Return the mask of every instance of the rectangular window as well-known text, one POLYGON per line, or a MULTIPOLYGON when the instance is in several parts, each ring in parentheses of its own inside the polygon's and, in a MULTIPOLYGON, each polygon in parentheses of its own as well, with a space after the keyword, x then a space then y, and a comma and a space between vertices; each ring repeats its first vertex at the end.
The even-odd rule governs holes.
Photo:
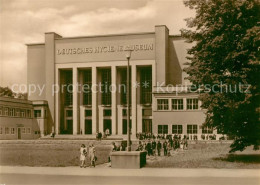
POLYGON ((5 127, 5 134, 9 134, 9 127, 5 127))
POLYGON ((20 109, 17 108, 16 111, 15 115, 16 117, 20 117, 20 109))
POLYGON ((83 72, 83 104, 86 105, 91 105, 92 103, 92 74, 91 70, 87 70, 83 72))
POLYGON ((3 127, 0 127, 0 134, 3 134, 3 127))
POLYGON ((197 134, 197 127, 199 126, 195 125, 187 125, 187 134, 197 134))
MULTIPOLYGON (((123 105, 127 104, 127 90, 128 92, 127 87, 127 69, 125 68, 123 69, 121 69, 121 80, 120 87, 121 101, 121 105, 123 105)), ((129 94, 130 92, 129 104, 131 104, 131 69, 129 69, 129 94)))
POLYGON ((198 99, 196 98, 192 98, 194 99, 187 99, 187 110, 197 110, 198 108, 198 99))
POLYGON ((22 129, 21 127, 21 133, 24 134, 26 133, 26 130, 24 126, 22 129))
POLYGON ((61 84, 64 86, 62 90, 63 93, 64 91, 65 105, 66 106, 71 106, 73 101, 73 91, 72 74, 72 70, 68 70, 68 71, 65 70, 63 71, 62 72, 64 80, 64 84, 61 84))
POLYGON ((142 115, 145 116, 152 116, 152 109, 143 109, 142 111, 142 115))
POLYGON ((5 107, 4 110, 4 115, 7 116, 8 116, 9 110, 9 108, 5 107))
POLYGON ((92 116, 92 110, 85 110, 85 117, 90 116, 92 116))
POLYGON ((140 82, 141 98, 141 104, 151 104, 152 102, 152 67, 145 67, 140 70, 140 82))
POLYGON ((4 115, 3 114, 3 107, 1 105, 0 110, 0 116, 4 115))
POLYGON ((73 110, 66 110, 66 117, 73 117, 73 110))
POLYGON ((10 117, 14 117, 15 115, 15 109, 14 108, 10 108, 9 112, 10 110, 9 115, 10 117))
POLYGON ((11 134, 15 134, 15 128, 11 128, 11 134))
POLYGON ((24 118, 25 116, 25 110, 22 109, 20 112, 21 117, 24 118))
POLYGON ((142 124, 142 132, 145 133, 152 133, 152 119, 143 119, 142 124))
POLYGON ((183 99, 172 99, 172 109, 175 110, 183 110, 183 99))
POLYGON ((111 116, 112 114, 111 109, 104 109, 103 112, 103 116, 111 116))
POLYGON ((27 118, 31 118, 31 110, 27 110, 27 118))
POLYGON ((158 125, 158 134, 168 134, 168 125, 158 125))
POLYGON ((41 117, 41 110, 34 110, 34 117, 36 118, 41 117))
POLYGON ((169 99, 157 99, 157 110, 168 110, 169 109, 168 100, 169 99))
POLYGON ((31 134, 31 128, 27 127, 29 128, 26 128, 26 134, 31 134))
POLYGON ((111 82, 111 69, 105 69, 101 70, 101 79, 102 87, 101 85, 102 103, 104 105, 111 105, 111 94, 110 90, 111 82))
POLYGON ((172 134, 182 134, 183 133, 183 129, 182 125, 172 125, 172 134))
POLYGON ((213 133, 213 129, 209 127, 203 126, 202 129, 202 134, 212 134, 213 133))
MULTIPOLYGON (((123 116, 127 116, 127 109, 122 109, 122 114, 123 116)), ((131 107, 129 111, 130 111, 130 117, 132 114, 131 107)))

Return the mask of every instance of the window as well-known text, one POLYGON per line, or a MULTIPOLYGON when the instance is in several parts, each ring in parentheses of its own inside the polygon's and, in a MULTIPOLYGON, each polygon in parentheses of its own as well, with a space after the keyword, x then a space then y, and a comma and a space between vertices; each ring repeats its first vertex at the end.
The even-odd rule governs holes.
POLYGON ((198 108, 198 99, 196 98, 194 99, 187 99, 187 110, 197 110, 198 108))
POLYGON ((182 134, 183 130, 183 129, 182 125, 172 125, 172 134, 182 134))
POLYGON ((5 107, 4 110, 4 115, 7 116, 8 116, 9 108, 5 107))
POLYGON ((27 110, 27 118, 31 118, 31 110, 27 110))
POLYGON ((187 134, 197 134, 197 125, 187 125, 187 134))
POLYGON ((168 134, 168 125, 158 125, 158 134, 168 134))
POLYGON ((9 116, 14 117, 15 113, 15 109, 14 108, 10 108, 9 112, 10 110, 9 115, 9 116))
POLYGON ((92 103, 92 88, 91 90, 92 86, 92 74, 91 70, 87 70, 83 72, 83 105, 91 105, 92 103))
MULTIPOLYGON (((121 82, 120 89, 121 99, 121 103, 122 105, 127 104, 127 90, 128 92, 127 87, 127 69, 125 68, 123 69, 121 69, 121 82)), ((131 104, 131 69, 129 69, 129 94, 130 92, 129 98, 130 96, 129 100, 129 104, 131 104)))
POLYGON ((9 134, 9 127, 5 127, 5 134, 9 134))
POLYGON ((0 107, 0 116, 4 115, 3 114, 3 107, 0 107))
POLYGON ((31 128, 27 127, 29 128, 26 128, 26 134, 31 134, 31 128))
POLYGON ((63 93, 64 91, 64 95, 65 101, 64 100, 65 106, 71 106, 73 101, 73 93, 72 76, 72 70, 67 70, 69 71, 64 70, 62 75, 64 79, 64 84, 61 84, 64 86, 62 90, 63 93))
POLYGON ((168 110, 169 108, 168 103, 168 99, 157 99, 157 109, 160 110, 168 110))
POLYGON ((111 82, 111 69, 104 69, 102 70, 101 71, 101 79, 102 77, 101 81, 102 85, 101 87, 102 99, 102 104, 105 105, 111 105, 111 94, 110 90, 111 82))
POLYGON ((20 117, 20 109, 17 108, 16 111, 16 115, 15 113, 16 117, 20 117))
POLYGON ((11 134, 15 134, 15 128, 11 128, 11 134))
POLYGON ((140 80, 141 96, 141 104, 151 104, 152 102, 152 67, 145 67, 140 70, 140 76, 141 74, 140 80))
POLYGON ((202 134, 212 134, 213 133, 213 129, 211 127, 203 126, 202 129, 202 134))
POLYGON ((152 119, 143 119, 142 124, 142 132, 145 133, 152 133, 152 119))
POLYGON ((73 110, 66 110, 66 117, 73 117, 73 110))
POLYGON ((0 134, 3 134, 3 127, 0 127, 0 134))
POLYGON ((142 115, 145 116, 152 116, 152 109, 143 109, 142 111, 142 115))
POLYGON ((22 134, 25 134, 26 132, 25 128, 23 128, 25 127, 21 128, 22 134))
POLYGON ((85 110, 85 117, 90 116, 92 116, 92 110, 85 110))
POLYGON ((22 118, 26 117, 25 116, 25 110, 21 110, 20 113, 22 118))
POLYGON ((103 112, 103 116, 111 116, 112 112, 111 113, 111 109, 104 109, 103 112))
POLYGON ((183 110, 183 99, 172 99, 172 109, 175 110, 183 110))
MULTIPOLYGON (((127 116, 127 109, 122 109, 122 114, 123 116, 127 116)), ((131 107, 129 111, 130 111, 130 117, 132 114, 131 107)))
POLYGON ((36 118, 41 117, 41 110, 34 110, 34 117, 36 118))

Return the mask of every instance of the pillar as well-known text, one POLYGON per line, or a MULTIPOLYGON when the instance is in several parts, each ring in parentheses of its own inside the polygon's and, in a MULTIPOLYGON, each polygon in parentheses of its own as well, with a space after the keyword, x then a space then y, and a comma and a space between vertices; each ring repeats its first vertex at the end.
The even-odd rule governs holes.
POLYGON ((95 134, 97 132, 98 128, 98 121, 97 112, 98 108, 97 103, 97 69, 96 67, 92 67, 92 74, 91 72, 92 76, 92 134, 95 134))
POLYGON ((73 67, 73 76, 72 74, 73 78, 73 135, 77 135, 78 133, 78 88, 77 90, 78 84, 77 86, 78 80, 78 71, 76 67, 73 67))
POLYGON ((111 105, 112 111, 112 135, 118 134, 117 133, 117 129, 116 131, 117 125, 116 126, 117 120, 117 103, 116 99, 117 101, 116 84, 116 66, 112 66, 111 68, 112 88, 111 87, 112 93, 111 91, 112 99, 112 107, 111 105))
POLYGON ((132 88, 131 88, 132 90, 131 95, 132 93, 131 97, 132 95, 131 99, 132 101, 131 105, 132 104, 132 133, 131 137, 134 138, 136 138, 137 128, 137 87, 133 86, 137 80, 136 76, 137 74, 136 65, 132 65, 131 68, 131 76, 132 80, 131 78, 132 85, 131 83, 132 88))

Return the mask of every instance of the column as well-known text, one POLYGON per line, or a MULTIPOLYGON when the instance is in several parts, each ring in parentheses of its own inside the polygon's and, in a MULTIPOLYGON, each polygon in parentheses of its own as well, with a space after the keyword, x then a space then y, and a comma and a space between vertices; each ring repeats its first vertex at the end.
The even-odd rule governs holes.
POLYGON ((85 135, 85 110, 84 106, 80 106, 80 130, 82 131, 82 135, 85 135))
POLYGON ((116 102, 117 97, 116 94, 117 96, 116 89, 116 66, 112 66, 111 68, 112 88, 111 87, 112 93, 111 91, 112 99, 112 107, 111 105, 112 111, 112 135, 118 134, 117 133, 117 128, 116 130, 117 124, 116 126, 117 120, 117 100, 116 102))
MULTIPOLYGON (((55 117, 54 115, 55 121, 55 133, 58 134, 60 133, 60 92, 56 92, 54 93, 53 91, 55 98, 55 117)), ((55 83, 56 85, 60 84, 60 72, 58 68, 56 68, 55 79, 55 83)))
POLYGON ((132 65, 131 68, 131 83, 132 81, 131 87, 132 91, 131 93, 132 107, 131 111, 132 109, 132 133, 131 138, 134 139, 136 138, 137 126, 137 87, 133 86, 137 80, 136 75, 137 71, 136 69, 136 65, 132 65))
POLYGON ((72 74, 73 78, 73 135, 77 135, 78 133, 78 91, 77 87, 78 79, 78 72, 76 67, 73 67, 73 76, 72 74))
POLYGON ((97 132, 98 124, 97 126, 98 122, 97 111, 98 106, 97 105, 97 69, 96 67, 92 67, 92 74, 91 72, 92 76, 92 134, 94 134, 97 132))

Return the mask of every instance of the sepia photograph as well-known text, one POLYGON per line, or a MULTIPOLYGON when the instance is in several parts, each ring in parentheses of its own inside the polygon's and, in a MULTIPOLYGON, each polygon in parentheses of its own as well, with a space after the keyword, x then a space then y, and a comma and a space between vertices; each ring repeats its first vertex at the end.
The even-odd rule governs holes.
POLYGON ((75 185, 79 184, 94 185, 260 185, 260 11, 260 0, 0 0, 0 185, 75 185))

